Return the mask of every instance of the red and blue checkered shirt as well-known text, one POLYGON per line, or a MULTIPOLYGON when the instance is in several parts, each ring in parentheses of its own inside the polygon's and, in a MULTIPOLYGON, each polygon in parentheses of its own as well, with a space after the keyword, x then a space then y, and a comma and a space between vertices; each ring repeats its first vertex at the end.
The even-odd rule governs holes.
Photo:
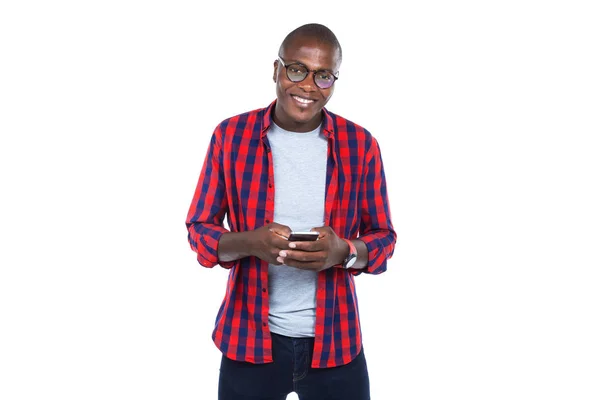
MULTIPOLYGON (((206 267, 220 266, 230 269, 225 298, 218 311, 212 337, 216 345, 229 359, 254 363, 273 362, 269 324, 268 262, 252 256, 229 262, 218 261, 218 244, 220 236, 228 231, 222 223, 226 215, 230 231, 239 232, 253 230, 273 222, 275 189, 272 158, 267 135, 275 102, 268 107, 256 110, 227 119, 217 126, 212 136, 186 221, 189 242, 200 264, 206 267)), ((363 240, 368 250, 368 265, 363 269, 330 268, 319 272, 316 299, 315 339, 312 368, 333 367, 349 363, 361 350, 362 340, 354 278, 362 272, 377 274, 386 271, 388 259, 393 255, 396 238, 389 209, 385 176, 378 143, 368 131, 356 124, 323 109, 322 131, 328 142, 327 173, 325 207, 325 225, 330 227, 342 238, 363 240)))

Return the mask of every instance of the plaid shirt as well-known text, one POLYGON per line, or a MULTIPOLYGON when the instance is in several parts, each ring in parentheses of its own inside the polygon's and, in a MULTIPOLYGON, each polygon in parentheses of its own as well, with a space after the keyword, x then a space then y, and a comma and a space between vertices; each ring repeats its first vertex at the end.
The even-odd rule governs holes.
MULTIPOLYGON (((225 215, 231 231, 239 232, 253 230, 273 222, 274 208, 274 183, 273 164, 267 135, 275 102, 267 108, 259 109, 227 119, 217 126, 213 134, 186 221, 189 243, 197 255, 198 262, 205 267, 221 266, 230 269, 225 298, 218 311, 212 337, 217 347, 230 359, 255 363, 273 362, 269 325, 268 263, 255 257, 247 257, 231 262, 218 261, 219 237, 226 231, 223 224, 225 215)), ((316 312, 314 353, 311 365, 315 368, 333 367, 349 363, 361 350, 362 341, 354 277, 362 272, 377 274, 386 271, 387 259, 392 256, 396 239, 389 210, 385 177, 378 143, 366 129, 323 109, 322 131, 328 141, 327 172, 325 207, 325 225, 330 227, 342 238, 363 240, 368 250, 368 265, 363 269, 343 269, 338 266, 319 272, 316 297, 316 312)))

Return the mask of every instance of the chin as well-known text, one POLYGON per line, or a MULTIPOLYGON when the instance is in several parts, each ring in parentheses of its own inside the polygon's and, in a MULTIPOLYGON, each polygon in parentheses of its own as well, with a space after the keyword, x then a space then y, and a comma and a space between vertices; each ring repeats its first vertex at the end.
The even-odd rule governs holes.
POLYGON ((299 123, 306 123, 310 122, 316 118, 317 114, 314 114, 308 115, 304 113, 292 113, 294 114, 290 114, 290 116, 294 122, 299 123))
POLYGON ((311 121, 317 117, 321 112, 321 108, 318 108, 316 111, 312 110, 306 110, 298 109, 294 104, 290 104, 288 115, 296 122, 301 123, 306 123, 311 121))

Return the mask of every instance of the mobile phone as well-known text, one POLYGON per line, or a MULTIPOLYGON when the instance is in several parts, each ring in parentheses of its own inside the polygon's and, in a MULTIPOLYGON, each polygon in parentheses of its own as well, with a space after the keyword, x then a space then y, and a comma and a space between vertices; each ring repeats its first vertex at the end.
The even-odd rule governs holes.
POLYGON ((288 241, 313 241, 317 240, 319 236, 318 232, 309 231, 303 232, 298 231, 294 232, 291 232, 288 238, 288 241))

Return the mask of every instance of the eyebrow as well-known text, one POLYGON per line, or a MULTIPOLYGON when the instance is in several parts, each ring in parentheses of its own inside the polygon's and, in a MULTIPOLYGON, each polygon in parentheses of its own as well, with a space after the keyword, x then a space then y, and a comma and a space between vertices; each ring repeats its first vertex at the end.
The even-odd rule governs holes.
MULTIPOLYGON (((340 71, 334 72, 332 69, 324 68, 310 69, 307 65, 302 62, 295 60, 291 60, 293 61, 288 61, 287 65, 298 64, 302 65, 303 66, 312 71, 325 71, 330 72, 334 75, 335 75, 340 71)), ((281 60, 285 62, 285 60, 281 57, 279 57, 281 60)))

